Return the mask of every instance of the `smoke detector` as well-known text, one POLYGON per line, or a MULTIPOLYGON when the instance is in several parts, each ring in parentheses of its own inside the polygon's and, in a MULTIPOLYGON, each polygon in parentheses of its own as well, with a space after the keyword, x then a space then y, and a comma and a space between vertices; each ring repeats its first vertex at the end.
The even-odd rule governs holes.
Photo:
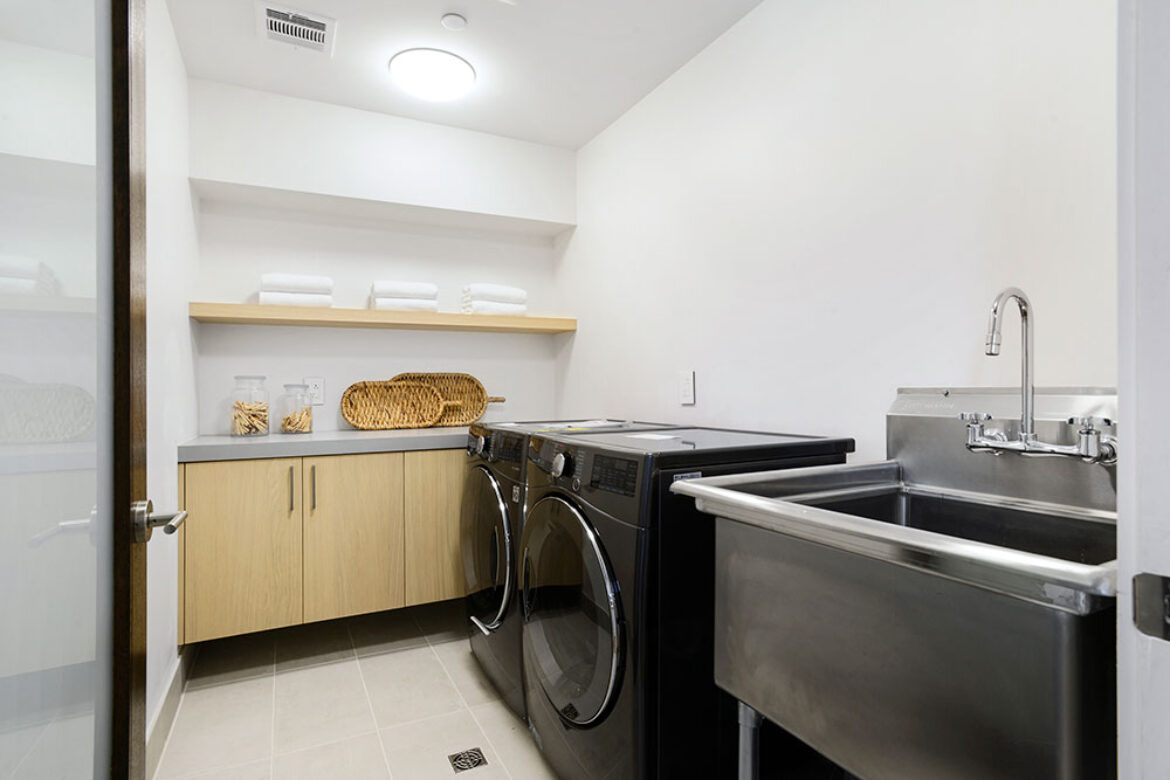
POLYGON ((336 20, 322 15, 297 10, 264 2, 256 2, 258 33, 264 38, 323 53, 332 57, 337 25, 336 20))

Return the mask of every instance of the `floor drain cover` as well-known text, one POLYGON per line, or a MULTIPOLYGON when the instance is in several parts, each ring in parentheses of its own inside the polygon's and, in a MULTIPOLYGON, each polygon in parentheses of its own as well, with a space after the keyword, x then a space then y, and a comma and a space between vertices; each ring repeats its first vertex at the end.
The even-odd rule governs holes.
POLYGON ((480 748, 473 748, 447 756, 455 773, 457 773, 467 770, 473 769, 487 763, 485 756, 480 748))

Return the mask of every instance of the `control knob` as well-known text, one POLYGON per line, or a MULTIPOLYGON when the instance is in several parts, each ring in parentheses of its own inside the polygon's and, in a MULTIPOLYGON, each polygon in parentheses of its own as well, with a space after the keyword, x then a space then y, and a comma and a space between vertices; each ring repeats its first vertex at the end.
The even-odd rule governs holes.
POLYGON ((571 474, 573 469, 573 464, 571 455, 567 452, 558 452, 553 458, 551 466, 551 473, 554 478, 560 477, 565 474, 571 474))
POLYGON ((467 449, 468 455, 481 455, 485 448, 485 439, 483 435, 478 435, 469 439, 467 449))

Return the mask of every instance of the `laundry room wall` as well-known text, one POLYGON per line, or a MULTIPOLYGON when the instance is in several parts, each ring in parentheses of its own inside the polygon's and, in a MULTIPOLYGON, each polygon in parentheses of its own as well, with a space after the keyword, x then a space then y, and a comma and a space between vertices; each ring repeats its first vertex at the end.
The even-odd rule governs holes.
MULTIPOLYGON (((554 277, 557 254, 551 234, 568 228, 575 218, 575 156, 573 151, 481 133, 192 79, 190 165, 198 194, 199 272, 189 290, 190 301, 254 302, 261 275, 269 271, 328 275, 335 281, 334 306, 364 309, 374 279, 429 281, 438 285, 440 310, 459 311, 461 287, 472 282, 493 282, 526 288, 532 315, 569 315, 554 277), (289 166, 287 160, 312 153, 312 164, 289 166), (198 188, 206 180, 224 184, 211 190, 198 188), (285 197, 289 192, 298 198, 291 207, 285 197)), ((507 403, 490 406, 487 419, 547 417, 555 413, 556 340, 550 336, 199 324, 199 433, 227 433, 229 400, 235 374, 264 374, 274 398, 286 383, 324 376, 326 397, 313 422, 317 431, 348 427, 338 411, 341 394, 355 381, 388 378, 403 371, 462 371, 478 376, 491 394, 507 397, 507 403)))
MULTIPOLYGON (((198 249, 188 173, 187 150, 188 115, 186 94, 187 78, 165 0, 148 0, 146 8, 146 137, 147 417, 147 489, 157 511, 174 511, 178 506, 177 445, 197 435, 193 333, 186 311, 188 292, 198 271, 198 249)), ((156 722, 169 729, 170 718, 159 718, 169 689, 180 670, 177 643, 178 536, 155 533, 148 547, 147 728, 153 733, 156 722)), ((150 739, 152 749, 160 748, 162 739, 150 739)))
POLYGON ((1019 385, 1018 316, 1008 314, 1001 357, 982 356, 983 336, 990 302, 1000 288, 1019 285, 1033 297, 1038 385, 1113 385, 1116 380, 1115 4, 1104 0, 852 1, 767 0, 578 152, 578 228, 564 245, 556 279, 581 325, 559 354, 559 413, 613 415, 858 437, 858 459, 884 456, 884 415, 899 386, 1019 385), (678 371, 696 370, 697 405, 679 406, 678 371))

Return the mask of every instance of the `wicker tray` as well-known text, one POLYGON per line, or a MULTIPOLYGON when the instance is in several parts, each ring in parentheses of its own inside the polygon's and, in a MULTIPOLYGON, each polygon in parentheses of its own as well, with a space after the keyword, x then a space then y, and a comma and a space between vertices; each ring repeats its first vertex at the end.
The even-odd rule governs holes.
POLYGON ((341 412, 346 421, 356 428, 366 430, 381 430, 431 427, 437 425, 447 410, 460 405, 460 401, 446 401, 436 388, 427 383, 404 381, 363 381, 351 385, 344 393, 341 400, 341 412))
POLYGON ((96 404, 94 398, 83 388, 64 384, 39 384, 27 383, 5 375, 0 378, 0 444, 25 444, 69 441, 89 432, 93 427, 96 417, 96 404))
POLYGON ((455 402, 444 410, 437 426, 462 426, 469 425, 482 417, 488 403, 497 403, 506 401, 504 397, 488 396, 482 383, 474 376, 464 373, 401 373, 389 380, 395 382, 401 381, 423 383, 434 387, 440 394, 444 401, 455 402))

